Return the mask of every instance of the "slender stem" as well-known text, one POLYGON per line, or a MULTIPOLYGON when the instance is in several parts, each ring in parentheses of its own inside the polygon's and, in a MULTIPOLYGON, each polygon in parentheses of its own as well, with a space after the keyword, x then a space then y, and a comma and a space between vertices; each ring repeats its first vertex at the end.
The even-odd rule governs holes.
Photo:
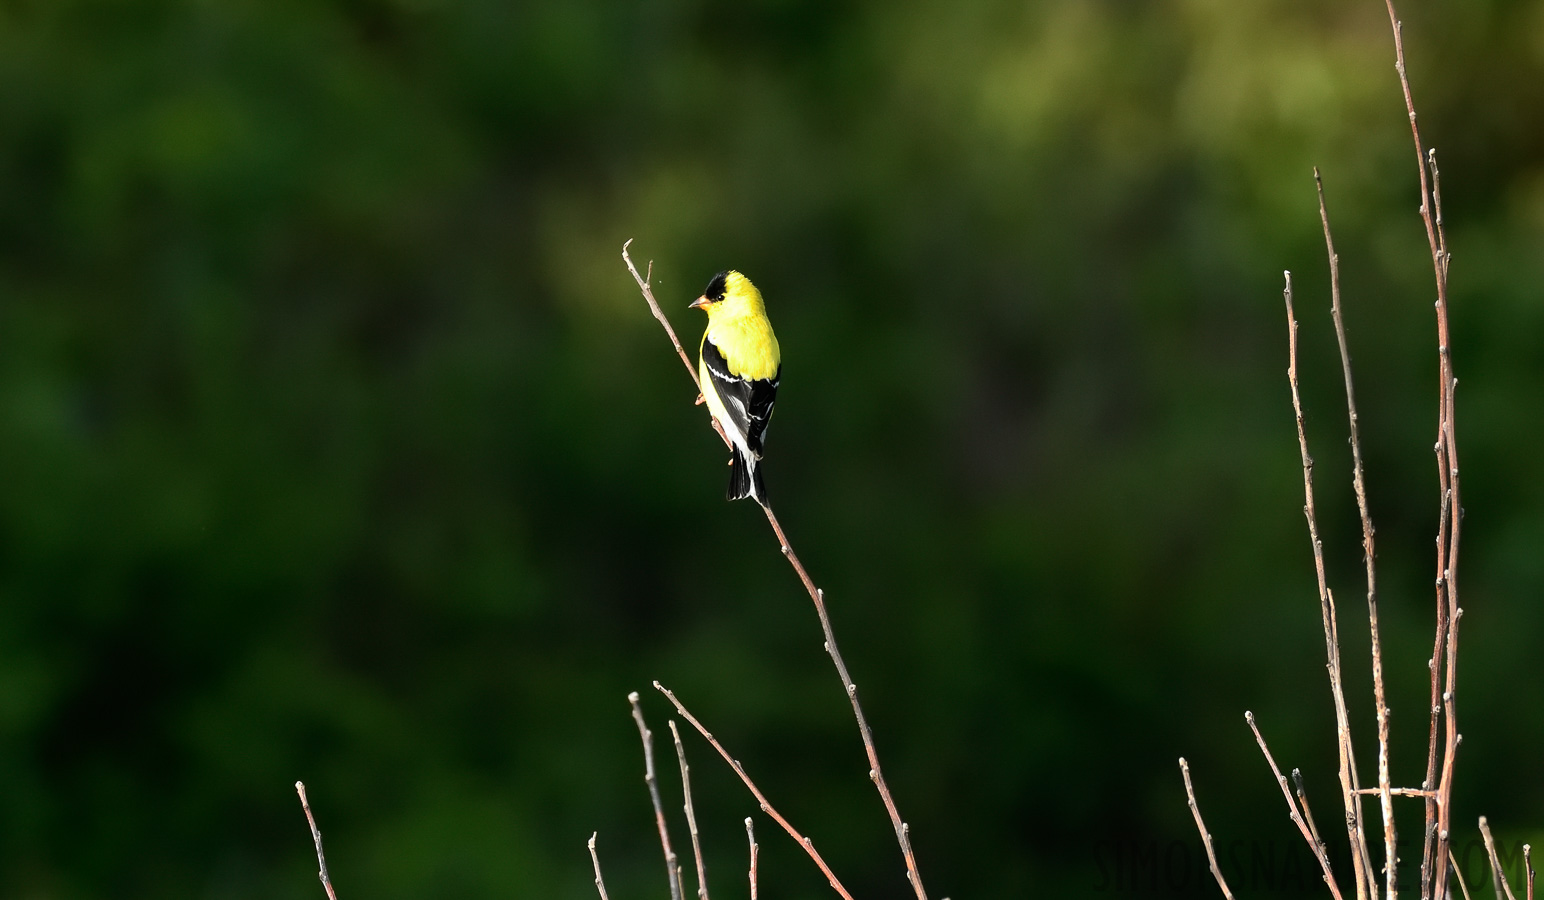
POLYGON ((670 720, 669 724, 678 758, 682 781, 684 800, 684 810, 688 821, 697 873, 699 900, 708 900, 708 891, 706 885, 705 867, 700 845, 700 839, 694 811, 689 776, 689 767, 678 729, 674 720, 670 720))
POLYGON ((1389 711, 1386 703, 1376 589, 1374 529, 1370 519, 1365 484, 1364 466, 1359 437, 1359 424, 1348 345, 1342 312, 1338 255, 1334 247, 1320 171, 1315 167, 1314 176, 1331 275, 1332 313, 1342 365, 1348 412, 1350 441, 1353 459, 1353 485, 1361 520, 1371 641, 1372 669, 1378 740, 1378 794, 1383 823, 1385 852, 1384 872, 1386 900, 1395 900, 1397 893, 1397 838, 1391 798, 1389 764, 1389 711))
POLYGON ((1440 204, 1440 180, 1434 155, 1424 148, 1407 73, 1402 40, 1402 28, 1392 0, 1385 0, 1395 45, 1396 67, 1411 128, 1421 191, 1420 213, 1426 232, 1434 270, 1439 354, 1439 416, 1436 448, 1442 504, 1437 541, 1437 578, 1438 610, 1435 646, 1432 661, 1432 721, 1425 788, 1437 791, 1427 802, 1423 844, 1423 899, 1446 897, 1451 830, 1450 805, 1455 756, 1459 738, 1456 721, 1456 666, 1459 608, 1457 585, 1458 551, 1462 513, 1453 401, 1457 383, 1453 374, 1448 308, 1448 274, 1450 263, 1440 204), (1437 724, 1439 703, 1446 726, 1441 769, 1437 768, 1437 724), (1439 698, 1438 683, 1444 684, 1439 698))
POLYGON ((683 900, 678 859, 671 845, 656 775, 653 750, 652 731, 647 727, 642 712, 638 692, 632 692, 627 696, 642 740, 646 768, 645 779, 655 811, 657 827, 665 861, 672 900, 683 900))
POLYGON ((1289 808, 1289 816, 1299 829, 1304 838, 1309 844, 1323 871, 1323 878, 1336 900, 1341 900, 1342 896, 1330 865, 1324 848, 1307 825, 1299 811, 1287 784, 1256 725, 1252 712, 1246 711, 1245 718, 1270 766, 1289 808))
MULTIPOLYGON (((889 816, 905 861, 908 879, 918 900, 928 900, 909 837, 909 825, 901 817, 882 771, 872 733, 857 696, 857 689, 839 652, 829 619, 822 591, 818 589, 797 556, 770 506, 764 506, 763 510, 777 538, 781 551, 789 561, 813 602, 823 630, 825 650, 831 657, 853 709, 869 764, 869 777, 875 785, 889 816)), ((627 251, 630 240, 623 245, 622 256, 655 316, 660 321, 700 391, 697 375, 668 321, 664 316, 653 296, 647 278, 640 276, 627 251)), ((714 419, 712 423, 727 446, 728 440, 718 422, 714 419)))
POLYGON ((1450 848, 1449 853, 1449 858, 1452 864, 1452 869, 1456 877, 1465 900, 1472 900, 1470 893, 1463 875, 1462 869, 1450 848))
POLYGON ((1526 896, 1527 900, 1534 900, 1534 891, 1535 871, 1531 862, 1531 844, 1524 843, 1523 848, 1526 872, 1526 896))
POLYGON ((1309 805, 1303 778, 1299 769, 1294 768, 1291 773, 1295 788, 1295 792, 1314 844, 1322 850, 1326 847, 1318 832, 1315 821, 1312 815, 1309 805))
POLYGON ((605 887, 597 854, 596 844, 597 833, 593 833, 588 842, 588 847, 592 860, 595 876, 594 882, 599 894, 601 900, 609 900, 605 887))
POLYGON ((295 786, 310 828, 315 846, 319 867, 318 876, 330 900, 337 900, 335 892, 331 883, 323 849, 321 833, 316 823, 309 804, 304 782, 296 781, 295 786))
POLYGON ((1497 900, 1502 900, 1504 890, 1506 900, 1516 900, 1498 856, 1492 834, 1486 817, 1479 817, 1479 826, 1492 868, 1494 886, 1497 900))
POLYGON ((1179 761, 1185 786, 1188 804, 1207 853, 1211 871, 1226 900, 1234 900, 1233 895, 1222 874, 1217 862, 1211 834, 1206 830, 1195 796, 1187 762, 1182 756, 1179 761))
POLYGON ((1349 843, 1352 852, 1357 900, 1365 900, 1369 891, 1375 893, 1362 822, 1355 763, 1344 697, 1340 661, 1337 618, 1332 592, 1328 589, 1322 544, 1317 527, 1313 483, 1313 461, 1308 449, 1297 375, 1297 342, 1298 324, 1295 318, 1290 271, 1286 272, 1284 294, 1289 330, 1289 363, 1288 372, 1303 470, 1305 498, 1304 512, 1308 525, 1315 565, 1326 644, 1327 666, 1336 714, 1339 770, 1349 843))
POLYGON ((746 817, 744 821, 749 845, 749 882, 750 900, 757 900, 758 888, 758 869, 759 847, 755 839, 752 817, 746 817))
POLYGON ((781 814, 777 812, 748 775, 739 761, 734 759, 725 749, 684 706, 672 692, 655 680, 654 687, 666 696, 675 707, 680 715, 696 728, 699 732, 732 768, 759 803, 761 810, 771 817, 792 837, 796 840, 826 876, 832 888, 846 900, 852 900, 851 895, 840 882, 813 845, 811 839, 799 833, 781 814))

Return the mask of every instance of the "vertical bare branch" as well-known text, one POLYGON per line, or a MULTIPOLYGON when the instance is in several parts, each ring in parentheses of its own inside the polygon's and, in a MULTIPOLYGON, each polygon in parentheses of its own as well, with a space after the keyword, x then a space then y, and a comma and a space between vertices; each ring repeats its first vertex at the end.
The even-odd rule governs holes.
POLYGON ((643 746, 646 767, 645 778, 655 812, 658 832, 665 861, 672 900, 682 900, 680 872, 677 856, 672 849, 657 780, 653 752, 652 732, 646 725, 642 712, 638 692, 631 692, 628 697, 643 746))
POLYGON ((1332 313, 1342 365, 1348 412, 1350 441, 1353 459, 1353 485, 1361 520, 1370 627, 1373 683, 1378 739, 1378 793, 1384 833, 1385 855, 1384 871, 1386 900, 1395 900, 1397 893, 1397 840, 1390 789, 1389 758, 1389 712, 1386 703, 1376 589, 1374 529, 1370 519, 1365 484, 1364 466, 1359 437, 1359 424, 1348 345, 1342 312, 1338 258, 1334 247, 1320 171, 1315 167, 1314 176, 1331 275, 1332 313))
POLYGON ((595 875, 594 882, 599 894, 601 900, 609 900, 604 884, 596 848, 596 843, 598 833, 593 833, 588 842, 588 847, 592 860, 595 875))
POLYGON ((758 888, 758 869, 759 847, 755 839, 752 817, 746 817, 744 822, 749 844, 749 882, 750 900, 757 900, 758 888))
POLYGON ((1437 546, 1437 631, 1432 662, 1432 727, 1429 742, 1427 781, 1422 788, 1436 792, 1427 800, 1423 856, 1423 899, 1446 897, 1451 828, 1450 809, 1454 761, 1459 738, 1456 722, 1456 666, 1459 608, 1457 585, 1457 561, 1461 521, 1458 459, 1454 421, 1454 396, 1457 384, 1452 365, 1448 307, 1448 274, 1450 262, 1440 206, 1440 182, 1434 152, 1428 152, 1423 143, 1404 58, 1401 24, 1391 0, 1385 0, 1395 43, 1396 67, 1411 128, 1421 191, 1420 212, 1426 232, 1434 269, 1439 356, 1439 417, 1436 450, 1442 499, 1437 546), (1441 769, 1437 768, 1437 726, 1439 702, 1446 725, 1441 769))
POLYGON ((775 820, 789 835, 795 839, 826 876, 832 888, 846 900, 852 900, 851 896, 813 846, 811 839, 801 834, 779 813, 773 808, 765 796, 750 778, 739 761, 732 758, 725 749, 684 706, 671 691, 655 680, 654 687, 668 698, 680 715, 693 725, 731 767, 757 800, 762 811, 775 820))
POLYGON ((1492 834, 1486 817, 1481 816, 1478 823, 1492 868, 1494 887, 1497 900, 1501 900, 1504 892, 1506 900, 1516 900, 1498 856, 1492 834))
POLYGON ((1187 801, 1206 850, 1211 871, 1226 900, 1235 900, 1222 874, 1217 862, 1211 835, 1205 827, 1194 793, 1187 762, 1182 756, 1179 761, 1186 790, 1187 801))
POLYGON ((1277 781, 1289 808, 1289 816, 1311 848, 1323 871, 1323 878, 1336 900, 1341 900, 1342 896, 1323 846, 1307 825, 1299 811, 1287 784, 1286 778, 1282 775, 1257 726, 1252 712, 1246 711, 1245 718, 1277 781))
POLYGON ((319 867, 318 876, 330 900, 337 900, 330 878, 325 859, 322 843, 322 835, 317 826, 309 804, 304 783, 297 780, 295 786, 310 828, 315 846, 319 867))
POLYGON ((1333 596, 1327 584, 1322 542, 1318 534, 1313 487, 1313 461, 1308 449, 1297 375, 1297 339, 1298 325, 1294 312, 1290 271, 1285 273, 1284 295, 1289 329, 1289 362, 1288 373, 1304 475, 1305 504, 1304 509, 1310 535, 1321 604, 1321 613, 1326 642, 1327 665, 1336 715, 1340 779, 1358 900, 1365 900, 1369 892, 1376 893, 1376 886, 1372 877, 1362 822, 1355 762, 1344 698, 1338 638, 1338 626, 1333 596))
POLYGON ((1526 843, 1523 846, 1526 874, 1526 896, 1527 900, 1534 900, 1534 893, 1535 871, 1531 862, 1531 845, 1526 843))
POLYGON ((697 873, 699 900, 708 900, 708 891, 706 885, 704 860, 701 852, 699 832, 695 818, 689 775, 689 768, 677 726, 674 720, 670 720, 669 724, 678 758, 682 781, 684 800, 684 809, 688 822, 697 873))
MULTIPOLYGON (((765 506, 763 510, 779 543, 780 549, 792 566, 815 606, 824 636, 824 648, 833 661, 854 712, 869 764, 869 778, 874 783, 889 816, 906 865, 908 879, 918 900, 928 900, 925 891, 909 837, 909 824, 902 820, 882 771, 872 733, 857 696, 857 689, 840 654, 830 622, 823 595, 799 560, 770 506, 765 506)), ((647 278, 639 275, 628 254, 630 240, 623 245, 622 256, 655 316, 664 328, 696 385, 701 389, 697 374, 668 321, 653 297, 647 278)), ((727 445, 729 441, 718 422, 712 419, 712 425, 727 445)))

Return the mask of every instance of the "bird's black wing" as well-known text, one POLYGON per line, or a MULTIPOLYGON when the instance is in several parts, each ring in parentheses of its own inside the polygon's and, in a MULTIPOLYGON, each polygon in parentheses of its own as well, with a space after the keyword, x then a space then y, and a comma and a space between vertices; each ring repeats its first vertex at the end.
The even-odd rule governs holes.
POLYGON ((762 451, 762 440, 771 415, 780 378, 780 367, 771 379, 751 379, 731 374, 722 353, 712 341, 705 339, 702 346, 702 356, 715 390, 733 421, 729 423, 745 435, 748 448, 759 458, 762 451))

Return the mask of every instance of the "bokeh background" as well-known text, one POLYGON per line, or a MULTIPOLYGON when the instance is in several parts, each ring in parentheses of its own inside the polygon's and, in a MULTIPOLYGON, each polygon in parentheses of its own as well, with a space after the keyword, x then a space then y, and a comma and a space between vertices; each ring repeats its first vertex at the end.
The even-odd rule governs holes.
MULTIPOLYGON (((1281 270, 1297 272, 1305 399, 1364 777, 1374 774, 1367 637, 1343 403, 1310 167, 1323 168, 1341 257, 1378 545, 1397 783, 1422 777, 1436 513, 1433 289, 1386 12, 1377 0, 518 2, 427 0, 17 0, 0 5, 0 896, 26 898, 320 898, 311 843, 291 785, 307 781, 343 897, 593 897, 585 841, 596 829, 613 898, 666 896, 627 692, 639 690, 657 734, 668 735, 658 678, 706 720, 861 897, 906 897, 902 866, 811 608, 754 505, 723 503, 724 453, 618 255, 628 237, 678 328, 693 343, 702 323, 684 308, 717 269, 742 268, 765 290, 787 363, 766 473, 783 524, 823 588, 933 897, 1217 895, 1200 877, 1176 757, 1189 756, 1211 831, 1239 845, 1241 894, 1318 893, 1279 796, 1241 718, 1253 708, 1285 767, 1303 767, 1327 834, 1336 833, 1333 725, 1287 385, 1281 270), (1150 861, 1187 841, 1189 869, 1150 861)), ((1489 813, 1503 841, 1544 841, 1544 455, 1544 1, 1403 0, 1412 81, 1428 141, 1439 149, 1450 242, 1466 522, 1458 822, 1489 813)), ((750 798, 701 740, 687 735, 714 894, 741 896, 750 798)), ((763 897, 830 896, 799 849, 761 817, 763 897)), ((661 745, 667 806, 679 809, 673 757, 661 745)), ((1405 803, 1401 830, 1417 835, 1420 809, 1405 803)))

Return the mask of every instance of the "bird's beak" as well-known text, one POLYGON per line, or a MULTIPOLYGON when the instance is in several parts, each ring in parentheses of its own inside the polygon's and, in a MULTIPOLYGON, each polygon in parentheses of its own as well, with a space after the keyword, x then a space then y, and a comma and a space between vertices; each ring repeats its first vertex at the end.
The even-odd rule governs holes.
POLYGON ((707 308, 712 302, 707 296, 701 296, 687 306, 691 309, 707 308))

